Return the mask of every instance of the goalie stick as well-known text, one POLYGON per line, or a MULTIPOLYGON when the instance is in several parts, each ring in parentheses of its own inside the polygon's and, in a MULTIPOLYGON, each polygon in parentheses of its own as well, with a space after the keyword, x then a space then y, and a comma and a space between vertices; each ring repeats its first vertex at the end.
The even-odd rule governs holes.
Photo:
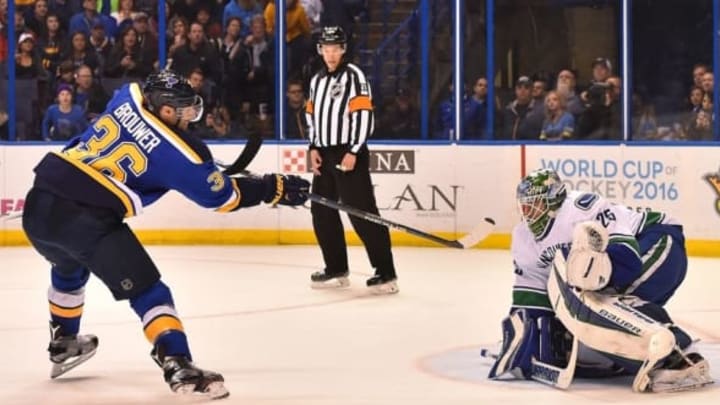
POLYGON ((309 192, 308 198, 312 201, 365 220, 393 229, 397 229, 421 238, 429 240, 448 247, 462 249, 466 249, 472 247, 488 236, 494 228, 496 222, 491 218, 487 217, 469 233, 462 238, 455 240, 450 240, 401 224, 397 223, 368 212, 326 198, 309 192))
MULTIPOLYGON (((536 381, 552 386, 556 388, 565 390, 571 385, 576 367, 579 344, 577 338, 573 338, 572 348, 568 360, 568 364, 563 368, 536 360, 533 356, 531 360, 531 378, 536 381)), ((480 353, 482 357, 490 358, 495 360, 499 357, 488 349, 483 348, 480 353)))

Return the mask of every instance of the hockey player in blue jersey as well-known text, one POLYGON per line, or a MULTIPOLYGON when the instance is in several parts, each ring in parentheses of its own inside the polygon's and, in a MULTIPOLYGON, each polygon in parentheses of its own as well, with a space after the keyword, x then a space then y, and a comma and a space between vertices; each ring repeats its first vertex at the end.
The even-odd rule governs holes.
POLYGON ((692 349, 690 335, 674 323, 663 307, 683 281, 688 265, 682 226, 673 218, 660 212, 637 212, 625 206, 611 203, 597 194, 579 191, 567 192, 557 173, 549 169, 540 169, 528 174, 517 187, 517 198, 522 220, 513 230, 511 248, 516 273, 510 316, 503 321, 503 345, 489 376, 494 379, 508 373, 520 378, 533 379, 556 385, 559 379, 552 367, 565 367, 568 385, 574 375, 585 376, 634 375, 633 390, 637 392, 681 391, 698 388, 712 382, 707 361, 692 349), (571 356, 574 346, 578 355, 571 356))
POLYGON ((84 287, 91 273, 98 277, 110 290, 116 300, 127 300, 142 322, 144 333, 153 347, 151 355, 162 369, 165 380, 174 392, 188 393, 197 392, 216 398, 228 397, 221 374, 197 368, 194 364, 180 317, 176 311, 170 289, 160 278, 159 270, 123 219, 136 215, 170 190, 176 190, 203 207, 224 213, 264 202, 270 204, 300 205, 305 202, 310 183, 300 177, 269 174, 259 178, 229 178, 218 170, 206 145, 185 131, 188 122, 196 120, 202 115, 202 102, 182 76, 170 71, 163 71, 149 76, 142 88, 136 83, 128 84, 119 89, 92 127, 71 141, 59 152, 48 153, 36 167, 34 185, 27 195, 22 226, 35 249, 51 263, 51 285, 48 292, 51 338, 49 348, 53 379, 83 362, 94 354, 98 345, 97 336, 78 334, 84 301, 84 287))

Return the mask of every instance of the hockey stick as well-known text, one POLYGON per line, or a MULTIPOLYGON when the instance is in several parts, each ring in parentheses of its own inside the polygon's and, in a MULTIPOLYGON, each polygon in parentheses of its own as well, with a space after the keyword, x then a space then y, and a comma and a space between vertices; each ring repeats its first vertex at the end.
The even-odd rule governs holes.
POLYGON ((379 216, 326 198, 313 193, 309 193, 307 198, 314 202, 336 210, 345 212, 351 215, 389 228, 403 231, 421 238, 427 239, 447 247, 462 249, 466 249, 472 247, 488 236, 494 228, 496 222, 491 218, 486 218, 469 233, 462 238, 455 240, 451 240, 439 237, 411 227, 388 220, 379 216))
MULTIPOLYGON (((573 338, 573 343, 568 363, 564 369, 560 367, 542 362, 538 360, 533 356, 531 359, 531 378, 536 381, 552 386, 556 388, 565 390, 571 385, 576 367, 579 344, 577 338, 573 338)), ((487 349, 483 348, 479 354, 483 357, 490 358, 494 360, 498 360, 498 355, 487 349)))
POLYGON ((243 172, 254 158, 258 152, 263 142, 262 136, 256 133, 251 133, 241 153, 231 165, 227 166, 223 165, 216 161, 216 164, 224 169, 223 172, 225 175, 229 176, 243 172))
POLYGON ((11 213, 7 213, 0 215, 0 219, 4 220, 2 221, 14 220, 22 217, 23 213, 23 211, 19 211, 17 212, 11 213))

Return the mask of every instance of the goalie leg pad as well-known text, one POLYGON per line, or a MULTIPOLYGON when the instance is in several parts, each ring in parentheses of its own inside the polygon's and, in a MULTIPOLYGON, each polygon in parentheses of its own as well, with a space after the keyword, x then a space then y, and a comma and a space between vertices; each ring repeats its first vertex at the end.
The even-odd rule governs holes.
POLYGON ((543 316, 536 318, 530 318, 525 310, 521 309, 515 312, 503 320, 502 324, 503 334, 503 343, 499 354, 489 373, 488 378, 497 379, 508 372, 518 379, 532 379, 537 362, 552 365, 559 365, 567 362, 567 356, 570 351, 572 341, 572 337, 567 335, 567 330, 553 316, 543 316))
POLYGON ((564 326, 585 345, 595 350, 631 360, 644 361, 648 358, 651 338, 658 333, 670 336, 674 342, 664 356, 668 355, 675 343, 674 335, 666 326, 630 306, 627 302, 638 302, 637 298, 601 294, 590 291, 578 292, 566 282, 563 276, 565 272, 565 261, 561 254, 556 254, 548 283, 548 296, 557 316, 564 326))

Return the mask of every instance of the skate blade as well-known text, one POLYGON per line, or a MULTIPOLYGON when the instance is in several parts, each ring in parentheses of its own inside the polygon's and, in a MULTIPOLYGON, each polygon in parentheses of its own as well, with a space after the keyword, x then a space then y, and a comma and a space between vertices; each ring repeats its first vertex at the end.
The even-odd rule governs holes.
POLYGON ((218 382, 214 382, 207 385, 202 393, 208 396, 213 400, 226 398, 230 395, 229 391, 225 387, 223 382, 219 381, 218 382))
POLYGON ((181 395, 203 395, 213 400, 227 398, 230 394, 228 390, 224 386, 224 384, 221 380, 207 384, 201 391, 197 384, 179 384, 171 388, 174 392, 181 395))
POLYGON ((370 287, 369 287, 372 293, 378 295, 383 295, 396 294, 400 291, 398 285, 396 281, 393 281, 386 283, 370 287))
POLYGON ((54 363, 51 369, 50 378, 53 379, 62 375, 69 371, 93 357, 97 350, 97 347, 91 351, 87 353, 80 355, 76 357, 72 360, 68 362, 60 363, 54 363))
POLYGON ((712 384, 715 382, 712 380, 708 381, 702 381, 680 386, 669 384, 655 384, 650 387, 650 391, 656 393, 669 393, 687 391, 696 390, 708 385, 712 384))
POLYGON ((350 286, 350 281, 348 277, 339 277, 323 282, 311 282, 311 289, 333 289, 346 288, 350 286))

